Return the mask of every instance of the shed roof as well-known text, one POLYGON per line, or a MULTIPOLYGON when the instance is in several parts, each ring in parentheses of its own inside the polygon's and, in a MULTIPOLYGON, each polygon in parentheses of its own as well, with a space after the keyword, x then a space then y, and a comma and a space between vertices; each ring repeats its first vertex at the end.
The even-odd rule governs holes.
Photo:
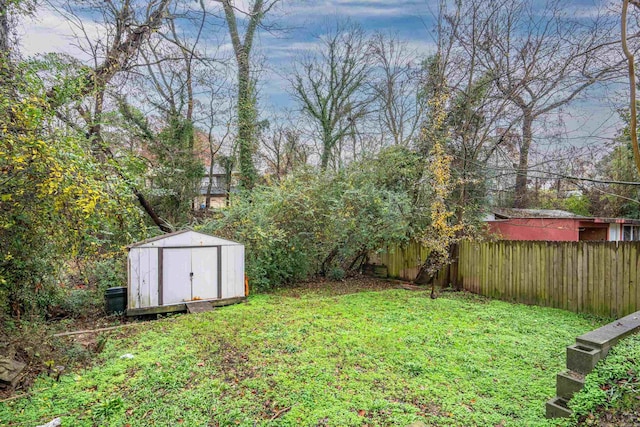
POLYGON ((496 208, 492 210, 494 218, 489 218, 490 214, 484 221, 505 221, 511 219, 575 219, 586 222, 601 223, 612 223, 625 224, 640 225, 640 220, 627 218, 616 218, 594 217, 581 216, 567 211, 554 209, 529 209, 507 208, 496 208))
POLYGON ((517 218, 574 218, 576 219, 585 217, 563 210, 551 209, 528 209, 506 208, 500 208, 494 210, 496 218, 506 219, 517 218))
POLYGON ((241 245, 240 243, 220 238, 206 233, 198 232, 188 229, 186 229, 157 236, 129 245, 128 248, 141 247, 172 247, 205 246, 222 246, 241 245))

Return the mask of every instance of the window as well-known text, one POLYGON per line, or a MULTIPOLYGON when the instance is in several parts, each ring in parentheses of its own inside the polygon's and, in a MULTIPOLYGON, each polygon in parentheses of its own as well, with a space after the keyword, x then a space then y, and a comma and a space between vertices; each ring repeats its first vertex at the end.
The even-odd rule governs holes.
POLYGON ((632 225, 624 225, 623 228, 623 240, 626 241, 640 241, 640 226, 632 225))

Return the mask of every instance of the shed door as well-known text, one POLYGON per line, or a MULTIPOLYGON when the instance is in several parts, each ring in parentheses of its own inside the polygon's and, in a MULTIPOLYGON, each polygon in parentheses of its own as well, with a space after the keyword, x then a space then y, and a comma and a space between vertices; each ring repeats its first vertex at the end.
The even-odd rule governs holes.
POLYGON ((166 248, 163 250, 162 271, 163 280, 162 285, 162 304, 166 305, 179 303, 192 300, 191 287, 191 249, 187 248, 166 248))
POLYGON ((217 254, 220 248, 194 248, 191 252, 191 263, 193 275, 192 286, 192 299, 213 299, 218 297, 217 284, 217 273, 218 269, 217 262, 218 258, 217 254))

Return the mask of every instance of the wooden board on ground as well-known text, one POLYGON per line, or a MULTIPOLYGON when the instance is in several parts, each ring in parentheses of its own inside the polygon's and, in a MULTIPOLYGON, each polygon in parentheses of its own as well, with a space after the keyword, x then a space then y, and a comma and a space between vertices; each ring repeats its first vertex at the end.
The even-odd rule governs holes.
POLYGON ((214 308, 211 303, 210 301, 191 301, 193 302, 189 302, 185 303, 188 312, 191 313, 198 313, 212 311, 214 308))
MULTIPOLYGON (((127 316, 136 316, 158 314, 163 314, 175 312, 183 312, 187 310, 186 303, 182 303, 178 304, 172 304, 172 305, 143 308, 128 309, 126 313, 127 316)), ((211 300, 205 301, 213 307, 218 307, 230 305, 246 301, 247 297, 233 297, 235 298, 230 298, 215 300, 211 300)))

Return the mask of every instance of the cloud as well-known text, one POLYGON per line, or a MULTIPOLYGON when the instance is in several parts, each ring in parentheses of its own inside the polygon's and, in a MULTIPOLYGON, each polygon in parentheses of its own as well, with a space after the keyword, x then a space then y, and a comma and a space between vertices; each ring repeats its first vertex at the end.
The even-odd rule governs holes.
POLYGON ((346 0, 316 0, 296 4, 286 11, 294 15, 318 17, 337 16, 341 16, 360 19, 385 17, 390 18, 399 18, 407 16, 415 16, 420 13, 426 11, 426 1, 408 0, 389 1, 381 0, 370 0, 366 1, 346 0))
POLYGON ((90 56, 80 47, 78 43, 85 44, 87 40, 79 40, 76 34, 83 36, 78 25, 82 25, 87 37, 93 42, 100 40, 104 29, 96 23, 85 20, 73 22, 61 16, 57 11, 44 7, 40 7, 35 17, 23 20, 18 27, 22 55, 29 56, 52 52, 69 54, 83 61, 89 60, 90 56))
MULTIPOLYGON (((260 91, 261 105, 277 108, 296 106, 288 95, 289 83, 286 77, 293 66, 293 61, 304 52, 317 49, 320 43, 317 37, 331 23, 341 18, 348 18, 362 26, 366 31, 397 32, 399 38, 407 43, 409 49, 421 56, 433 53, 436 47, 429 29, 433 21, 431 16, 438 6, 437 0, 284 0, 267 17, 267 21, 285 29, 281 32, 259 31, 254 57, 265 62, 266 67, 260 75, 260 91)), ((85 61, 90 58, 78 47, 74 32, 78 27, 44 4, 40 2, 35 19, 25 18, 20 27, 22 52, 26 57, 47 52, 59 52, 68 54, 85 61)), ((612 138, 621 124, 620 120, 609 103, 611 99, 619 100, 620 96, 604 93, 599 96, 590 96, 586 102, 573 104, 567 107, 567 113, 563 118, 571 141, 577 144, 586 144, 601 138, 612 138)), ((205 49, 226 57, 232 56, 233 49, 229 41, 220 2, 216 0, 205 0, 208 9, 215 18, 220 32, 201 39, 209 44, 205 49)), ((565 11, 578 18, 587 19, 596 16, 598 11, 590 0, 567 2, 565 11)), ((82 22, 90 40, 95 41, 105 40, 105 29, 86 15, 82 22)), ((235 1, 238 9, 245 12, 249 10, 252 0, 235 1)), ((238 12, 241 31, 246 23, 246 16, 238 12)))

